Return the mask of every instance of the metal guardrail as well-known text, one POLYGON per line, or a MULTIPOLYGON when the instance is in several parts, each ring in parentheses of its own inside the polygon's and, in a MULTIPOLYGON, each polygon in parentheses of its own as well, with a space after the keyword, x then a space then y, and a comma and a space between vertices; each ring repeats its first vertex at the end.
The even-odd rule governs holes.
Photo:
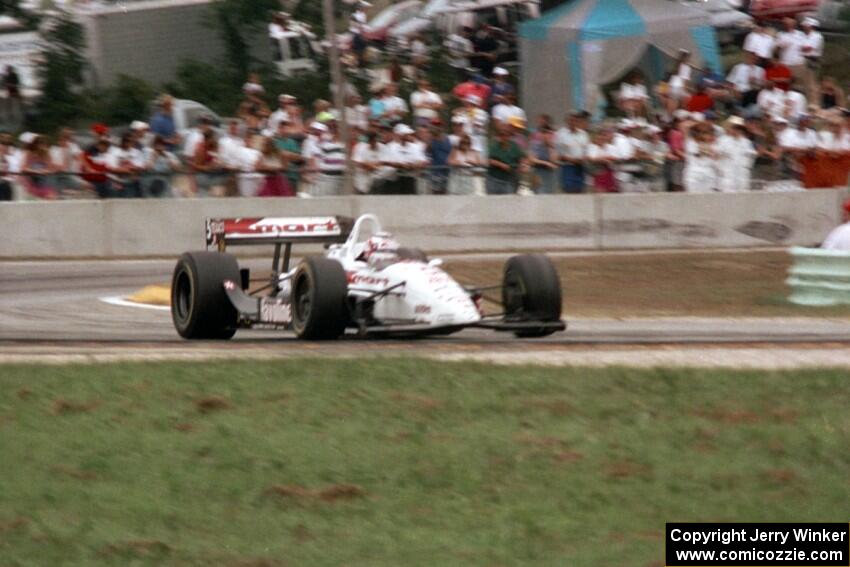
MULTIPOLYGON (((324 196, 343 195, 343 177, 341 173, 327 174, 315 169, 302 168, 270 173, 238 171, 227 169, 198 172, 181 170, 169 172, 146 171, 130 174, 104 173, 56 172, 42 174, 0 173, 0 201, 29 201, 63 199, 128 198, 295 196, 324 196)), ((422 194, 487 195, 487 167, 456 167, 444 166, 404 169, 382 166, 373 172, 355 168, 353 177, 357 194, 422 194)), ((514 177, 515 190, 522 194, 547 193, 561 194, 560 170, 523 167, 514 177)), ((628 170, 621 171, 616 168, 620 193, 665 192, 665 179, 662 173, 647 174, 634 167, 639 162, 630 162, 628 170)), ((771 182, 753 178, 750 187, 752 191, 770 190, 771 182)), ((583 192, 595 192, 589 176, 583 192)))

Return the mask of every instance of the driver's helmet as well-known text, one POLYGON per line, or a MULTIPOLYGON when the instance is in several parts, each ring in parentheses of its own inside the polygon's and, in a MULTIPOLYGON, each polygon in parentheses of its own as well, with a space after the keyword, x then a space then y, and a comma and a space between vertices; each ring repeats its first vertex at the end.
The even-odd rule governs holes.
POLYGON ((383 260, 393 258, 397 255, 397 251, 399 247, 398 242, 394 240, 391 234, 386 232, 378 232, 367 240, 363 254, 364 260, 372 262, 378 260, 383 260))

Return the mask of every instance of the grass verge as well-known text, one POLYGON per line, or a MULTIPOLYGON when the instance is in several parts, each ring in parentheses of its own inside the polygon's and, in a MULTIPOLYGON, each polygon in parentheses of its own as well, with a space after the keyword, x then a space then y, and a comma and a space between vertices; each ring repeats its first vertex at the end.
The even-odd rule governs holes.
POLYGON ((305 360, 268 363, 128 364, 105 366, 0 366, 0 480, 0 556, 2 565, 311 565, 599 565, 638 566, 661 565, 665 521, 827 521, 850 516, 848 391, 845 372, 834 371, 781 373, 669 370, 512 368, 417 361, 331 362, 305 360))

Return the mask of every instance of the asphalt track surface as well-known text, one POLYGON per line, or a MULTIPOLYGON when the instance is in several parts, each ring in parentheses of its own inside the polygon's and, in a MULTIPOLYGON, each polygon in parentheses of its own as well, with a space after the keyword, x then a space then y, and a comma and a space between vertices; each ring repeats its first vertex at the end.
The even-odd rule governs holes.
MULTIPOLYGON (((46 352, 80 349, 136 348, 149 351, 159 349, 188 351, 214 348, 232 350, 281 349, 318 356, 341 354, 458 352, 484 350, 499 352, 534 349, 549 350, 618 345, 780 344, 785 343, 850 344, 850 325, 846 320, 807 318, 781 319, 720 319, 698 318, 635 319, 570 319, 567 311, 568 331, 544 339, 519 341, 510 334, 472 329, 447 337, 410 340, 392 339, 366 340, 350 337, 330 343, 303 343, 284 331, 239 331, 233 340, 225 343, 189 343, 179 338, 173 328, 168 310, 109 304, 104 299, 124 297, 147 285, 169 281, 174 261, 152 260, 76 261, 0 262, 0 353, 24 346, 46 352)), ((266 261, 248 260, 248 267, 267 268, 266 261)))

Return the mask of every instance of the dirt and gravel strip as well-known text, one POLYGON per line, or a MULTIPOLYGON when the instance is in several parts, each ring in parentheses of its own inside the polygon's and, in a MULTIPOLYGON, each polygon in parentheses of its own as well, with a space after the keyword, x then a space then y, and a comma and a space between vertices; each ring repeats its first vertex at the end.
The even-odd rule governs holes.
POLYGON ((181 347, 156 345, 144 346, 121 346, 85 345, 61 347, 53 345, 13 345, 0 347, 0 364, 51 364, 96 363, 177 361, 194 362, 217 360, 279 360, 317 357, 338 359, 393 358, 404 359, 414 357, 443 361, 469 361, 493 363, 503 365, 531 365, 597 367, 611 366, 763 369, 772 370, 827 367, 850 368, 850 344, 820 344, 760 345, 739 344, 728 346, 696 346, 668 345, 648 346, 608 345, 597 347, 582 346, 532 349, 504 348, 498 349, 469 347, 436 349, 396 348, 341 348, 336 352, 318 348, 309 344, 294 349, 258 345, 235 349, 224 349, 211 345, 181 347))

